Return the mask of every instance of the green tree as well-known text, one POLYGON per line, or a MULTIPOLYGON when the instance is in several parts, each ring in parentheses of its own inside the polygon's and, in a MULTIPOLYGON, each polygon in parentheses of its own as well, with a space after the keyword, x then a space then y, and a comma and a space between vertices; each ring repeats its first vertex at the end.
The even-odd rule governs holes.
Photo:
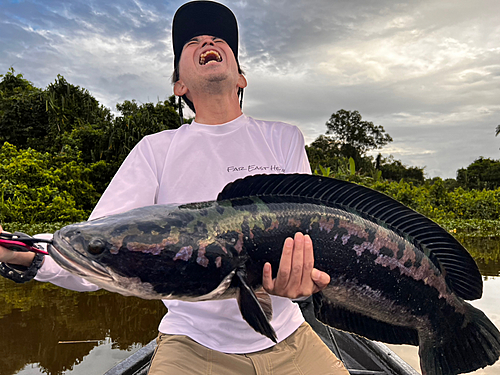
POLYGON ((316 140, 306 147, 306 150, 311 167, 313 171, 321 166, 330 167, 333 171, 337 171, 340 166, 345 164, 347 159, 342 155, 338 143, 333 140, 332 137, 328 137, 324 135, 320 135, 316 140))
POLYGON ((451 201, 449 192, 443 180, 439 177, 436 177, 429 181, 430 184, 429 189, 429 194, 430 204, 434 207, 440 207, 444 209, 450 206, 451 201))
POLYGON ((102 130, 111 125, 112 117, 110 110, 101 105, 86 89, 70 84, 59 74, 56 80, 45 89, 46 109, 49 119, 49 133, 44 146, 44 151, 55 153, 60 152, 65 145, 76 147, 78 151, 82 151, 82 159, 87 162, 94 162, 100 160, 97 155, 104 136, 102 130))
POLYGON ((414 182, 418 184, 424 183, 424 169, 417 167, 409 167, 405 165, 399 160, 394 159, 392 155, 387 158, 382 157, 379 153, 376 159, 376 168, 382 172, 382 177, 385 179, 396 181, 403 179, 414 182))
POLYGON ((327 128, 326 135, 322 135, 315 140, 311 145, 306 148, 311 164, 313 170, 319 165, 326 167, 331 167, 335 170, 340 166, 346 165, 346 161, 352 158, 358 171, 364 174, 373 175, 374 169, 372 158, 366 155, 368 151, 382 147, 393 140, 386 132, 382 126, 376 126, 372 122, 364 121, 358 111, 347 111, 342 109, 331 115, 326 124, 327 128))
POLYGON ((60 74, 55 81, 44 90, 34 87, 32 83, 23 78, 22 74, 16 74, 12 67, 7 74, 3 75, 0 84, 0 143, 8 142, 22 148, 30 147, 42 152, 59 153, 66 145, 82 152, 82 159, 87 162, 99 161, 99 157, 95 157, 96 149, 102 144, 103 130, 111 124, 112 116, 110 110, 104 107, 86 90, 68 83, 60 74))
POLYGON ((48 153, 41 153, 33 149, 21 150, 6 142, 0 149, 0 202, 0 222, 12 222, 33 223, 57 221, 70 222, 85 220, 100 196, 95 190, 92 184, 93 171, 77 159, 67 158, 60 156, 55 157, 48 153))
POLYGON ((0 90, 0 146, 5 143, 2 162, 7 165, 0 175, 3 221, 10 213, 23 212, 18 221, 37 222, 41 214, 47 221, 58 220, 69 220, 86 217, 129 152, 145 135, 179 127, 178 107, 173 96, 162 102, 139 104, 133 100, 116 105, 121 115, 116 118, 85 89, 67 82, 60 74, 45 90, 39 89, 11 68, 5 75, 1 75, 0 90), (23 176, 30 177, 29 181, 22 180, 23 176))
POLYGON ((104 126, 86 125, 73 130, 69 136, 72 140, 68 140, 65 144, 71 144, 79 150, 88 150, 82 157, 85 162, 92 162, 91 167, 94 172, 94 185, 97 191, 102 193, 124 160, 132 149, 144 136, 165 130, 178 128, 180 124, 174 98, 170 97, 166 101, 155 103, 145 103, 140 105, 134 100, 117 104, 117 109, 121 114, 108 123, 104 123, 104 126))
POLYGON ((60 75, 44 90, 37 88, 30 82, 11 68, 2 78, 0 85, 0 145, 6 141, 23 149, 32 148, 43 153, 47 152, 54 156, 78 161, 87 165, 93 172, 94 186, 99 193, 103 191, 129 152, 143 136, 164 130, 177 128, 179 124, 178 108, 173 95, 163 102, 139 104, 133 100, 117 104, 117 109, 122 115, 114 118, 109 109, 105 108, 85 89, 67 82, 65 78, 60 75))
POLYGON ((355 152, 360 155, 365 155, 368 151, 380 148, 393 141, 389 134, 386 134, 384 128, 380 125, 375 125, 371 122, 362 120, 361 114, 357 111, 349 111, 342 109, 331 115, 330 119, 326 122, 327 130, 326 134, 331 136, 334 141, 339 143, 344 151, 344 156, 354 156, 347 154, 355 152))
POLYGON ((0 75, 3 79, 0 83, 0 143, 9 142, 23 148, 36 143, 47 135, 48 131, 48 117, 45 107, 45 99, 43 91, 24 78, 22 74, 15 74, 14 68, 10 68, 8 72, 4 75, 0 75))
POLYGON ((500 160, 492 160, 494 159, 480 157, 472 163, 466 168, 462 168, 457 171, 457 181, 459 185, 466 189, 487 189, 492 190, 500 187, 500 160))
POLYGON ((117 110, 121 112, 121 116, 116 117, 111 127, 106 129, 106 137, 107 143, 103 158, 103 160, 121 163, 132 149, 144 136, 165 130, 179 128, 179 114, 177 113, 172 97, 162 102, 138 104, 135 100, 129 101, 128 100, 116 106, 117 110))

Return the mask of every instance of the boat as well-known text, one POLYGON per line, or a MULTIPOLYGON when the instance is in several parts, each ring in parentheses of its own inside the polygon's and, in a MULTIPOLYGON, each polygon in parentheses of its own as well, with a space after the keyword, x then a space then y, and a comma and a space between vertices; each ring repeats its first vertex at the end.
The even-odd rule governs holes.
MULTIPOLYGON (((332 328, 321 323, 314 317, 313 306, 311 300, 307 300, 299 303, 303 314, 306 320, 318 335, 329 348, 344 364, 351 375, 420 375, 416 370, 404 361, 383 343, 375 342, 359 336, 332 328)), ((116 365, 103 375, 147 375, 149 364, 156 346, 156 339, 152 341, 127 358, 116 365)))

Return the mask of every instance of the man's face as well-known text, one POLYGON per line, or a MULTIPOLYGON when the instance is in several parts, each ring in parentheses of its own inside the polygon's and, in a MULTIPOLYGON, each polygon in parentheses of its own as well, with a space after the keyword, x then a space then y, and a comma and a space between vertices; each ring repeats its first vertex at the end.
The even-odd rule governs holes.
POLYGON ((188 98, 192 91, 202 88, 215 89, 232 88, 237 89, 238 82, 243 76, 238 73, 238 66, 232 50, 226 42, 222 39, 211 36, 203 35, 192 39, 185 44, 179 62, 179 79, 188 89, 188 98), (220 85, 227 82, 227 85, 220 85))

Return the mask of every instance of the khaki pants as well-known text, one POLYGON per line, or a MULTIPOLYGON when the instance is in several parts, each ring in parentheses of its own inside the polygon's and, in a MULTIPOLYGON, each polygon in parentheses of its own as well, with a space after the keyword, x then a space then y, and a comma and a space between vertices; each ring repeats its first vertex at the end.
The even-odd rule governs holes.
POLYGON ((303 323, 293 334, 283 341, 272 347, 258 352, 247 354, 226 354, 209 349, 184 336, 160 334, 157 340, 158 344, 152 360, 149 375, 233 375, 237 374, 248 375, 262 375, 266 374, 281 375, 350 375, 343 365, 321 340, 307 323, 303 323))

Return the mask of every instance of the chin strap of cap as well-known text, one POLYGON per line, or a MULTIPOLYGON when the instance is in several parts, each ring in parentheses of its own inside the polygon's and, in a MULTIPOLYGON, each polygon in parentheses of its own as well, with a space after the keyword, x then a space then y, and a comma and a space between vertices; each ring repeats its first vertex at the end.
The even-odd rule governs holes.
POLYGON ((182 102, 182 98, 183 97, 179 96, 178 108, 180 123, 181 127, 184 123, 183 115, 182 102))
POLYGON ((244 90, 243 88, 239 88, 238 91, 238 95, 240 98, 240 108, 242 111, 243 99, 243 94, 244 90))

